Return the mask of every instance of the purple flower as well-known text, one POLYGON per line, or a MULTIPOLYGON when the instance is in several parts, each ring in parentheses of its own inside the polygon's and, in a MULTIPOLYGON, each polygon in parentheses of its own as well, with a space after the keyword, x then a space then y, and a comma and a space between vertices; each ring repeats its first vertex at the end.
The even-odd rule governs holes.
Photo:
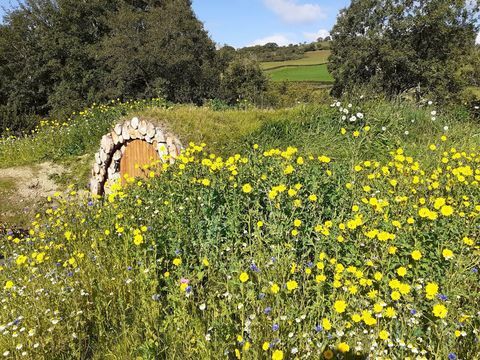
POLYGON ((258 298, 259 299, 261 300, 265 298, 266 294, 265 296, 265 293, 259 293, 258 298))
POLYGON ((276 262, 276 258, 275 257, 271 257, 271 260, 273 263, 276 262))
POLYGON ((311 261, 307 263, 307 267, 310 268, 314 267, 313 266, 313 261, 312 263, 311 261))
POLYGON ((414 309, 411 309, 410 311, 411 315, 414 315, 418 312, 414 309))
POLYGON ((478 268, 476 267, 475 266, 472 270, 472 272, 477 273, 478 273, 478 268))
POLYGON ((132 269, 131 265, 130 267, 129 265, 127 268, 128 271, 131 271, 132 269))
POLYGON ((264 314, 266 314, 266 315, 270 314, 271 310, 272 312, 272 308, 271 307, 267 307, 266 309, 265 307, 264 314))
POLYGON ((90 201, 86 204, 89 206, 93 206, 94 202, 93 204, 93 201, 90 201))
POLYGON ((190 293, 192 291, 192 287, 191 286, 187 286, 186 290, 184 290, 188 293, 190 293))
POLYGON ((448 355, 448 359, 451 360, 456 360, 457 358, 456 354, 455 353, 451 353, 448 355))
POLYGON ((255 263, 253 263, 250 265, 250 269, 255 272, 259 272, 260 270, 255 263))
POLYGON ((323 329, 324 328, 320 325, 318 325, 315 327, 315 331, 317 332, 321 332, 323 329))
POLYGON ((446 295, 442 294, 439 294, 438 297, 440 300, 445 301, 448 299, 446 295))
POLYGON ((273 331, 277 331, 279 329, 279 325, 277 324, 273 324, 272 329, 273 331))

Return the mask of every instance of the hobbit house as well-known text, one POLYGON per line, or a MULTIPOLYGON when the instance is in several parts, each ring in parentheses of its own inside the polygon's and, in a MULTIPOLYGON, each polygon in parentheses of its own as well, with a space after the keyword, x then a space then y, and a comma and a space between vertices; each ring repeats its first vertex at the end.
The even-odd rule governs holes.
POLYGON ((111 185, 124 178, 125 174, 134 177, 145 177, 144 171, 142 166, 151 163, 156 160, 173 162, 176 157, 180 154, 182 146, 177 137, 165 130, 165 128, 148 121, 134 117, 133 119, 115 125, 112 131, 101 138, 100 149, 95 155, 95 161, 92 171, 92 177, 90 183, 90 188, 93 195, 102 195, 109 192, 111 185))

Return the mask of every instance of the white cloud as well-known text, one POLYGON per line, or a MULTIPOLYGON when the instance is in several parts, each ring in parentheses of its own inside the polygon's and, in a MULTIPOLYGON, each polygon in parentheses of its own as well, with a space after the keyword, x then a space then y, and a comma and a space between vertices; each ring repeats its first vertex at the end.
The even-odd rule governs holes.
POLYGON ((304 37, 308 40, 312 41, 316 41, 319 37, 324 38, 328 36, 330 36, 330 32, 328 30, 324 29, 321 29, 316 32, 312 33, 307 32, 303 33, 304 37))
POLYGON ((314 21, 326 16, 323 10, 319 5, 307 3, 308 4, 298 4, 296 0, 264 0, 265 5, 271 10, 279 16, 283 21, 290 23, 305 23, 314 21))
POLYGON ((247 46, 264 45, 268 43, 275 43, 280 46, 285 46, 290 44, 293 43, 287 36, 280 34, 275 34, 277 35, 273 35, 258 39, 254 41, 250 44, 247 46))

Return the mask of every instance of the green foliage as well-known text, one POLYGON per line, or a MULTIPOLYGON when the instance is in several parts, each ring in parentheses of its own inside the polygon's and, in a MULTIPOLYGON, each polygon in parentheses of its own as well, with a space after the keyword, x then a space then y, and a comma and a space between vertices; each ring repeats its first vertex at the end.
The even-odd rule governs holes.
POLYGON ((332 33, 332 52, 329 68, 335 80, 333 93, 337 96, 352 89, 356 86, 368 84, 376 91, 381 91, 390 96, 414 89, 418 97, 433 93, 438 99, 447 100, 459 92, 464 84, 459 71, 473 49, 478 28, 479 3, 462 0, 433 0, 411 1, 373 0, 354 0, 347 9, 342 10, 332 33))
POLYGON ((250 60, 241 58, 231 62, 228 67, 224 72, 221 81, 220 97, 229 103, 234 104, 239 101, 245 100, 252 101, 257 101, 266 89, 267 84, 267 80, 263 72, 260 68, 257 62, 250 60))
POLYGON ((4 24, 0 25, 0 134, 7 128, 15 130, 27 130, 33 126, 30 115, 64 117, 93 103, 105 102, 111 99, 141 99, 162 97, 174 102, 194 103, 199 104, 208 99, 219 98, 226 92, 224 100, 231 101, 232 97, 248 95, 240 87, 261 92, 264 83, 254 65, 243 68, 247 78, 235 85, 232 78, 238 76, 236 64, 229 65, 237 55, 228 53, 227 49, 216 52, 215 45, 194 14, 189 0, 144 1, 108 0, 83 1, 69 0, 26 0, 18 9, 7 14, 4 24), (222 72, 226 83, 221 84, 222 72))

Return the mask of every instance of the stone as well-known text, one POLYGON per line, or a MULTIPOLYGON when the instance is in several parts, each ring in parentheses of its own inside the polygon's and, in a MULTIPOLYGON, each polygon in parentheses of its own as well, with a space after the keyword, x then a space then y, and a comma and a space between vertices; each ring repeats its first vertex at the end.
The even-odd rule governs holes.
POLYGON ((103 148, 100 152, 100 158, 103 164, 104 163, 107 161, 108 157, 107 153, 106 153, 103 148))
MULTIPOLYGON (((111 134, 114 145, 116 145, 120 143, 120 137, 114 130, 111 134)), ((123 137, 122 140, 123 142, 123 137)))
POLYGON ((146 121, 142 120, 141 120, 138 126, 138 130, 141 135, 145 136, 147 133, 147 126, 148 126, 146 121))
POLYGON ((115 161, 119 161, 121 158, 122 154, 121 150, 118 150, 113 154, 112 159, 115 161))
POLYGON ((151 144, 153 141, 153 139, 147 135, 144 140, 149 143, 151 144))
POLYGON ((109 134, 103 136, 101 142, 101 146, 106 153, 110 153, 114 145, 113 140, 111 134, 109 134))
POLYGON ((100 172, 100 165, 97 163, 95 163, 93 169, 94 175, 101 173, 100 172))
POLYGON ((95 162, 100 165, 102 162, 100 158, 100 155, 98 151, 95 155, 95 162))
POLYGON ((166 142, 164 133, 161 128, 156 128, 155 140, 160 143, 164 143, 166 142))
POLYGON ((123 130, 122 124, 117 124, 116 126, 115 124, 114 131, 117 135, 121 135, 123 130))
POLYGON ((122 126, 122 135, 125 141, 130 139, 129 130, 130 125, 130 121, 126 121, 122 126))
POLYGON ((132 119, 130 123, 131 128, 136 129, 138 128, 139 124, 139 119, 136 117, 132 118, 132 119))
POLYGON ((147 127, 147 130, 146 134, 148 137, 153 139, 155 137, 156 131, 156 130, 153 124, 151 123, 149 123, 147 127))
POLYGON ((134 140, 137 139, 141 139, 142 137, 138 130, 132 129, 129 130, 130 139, 134 140))

